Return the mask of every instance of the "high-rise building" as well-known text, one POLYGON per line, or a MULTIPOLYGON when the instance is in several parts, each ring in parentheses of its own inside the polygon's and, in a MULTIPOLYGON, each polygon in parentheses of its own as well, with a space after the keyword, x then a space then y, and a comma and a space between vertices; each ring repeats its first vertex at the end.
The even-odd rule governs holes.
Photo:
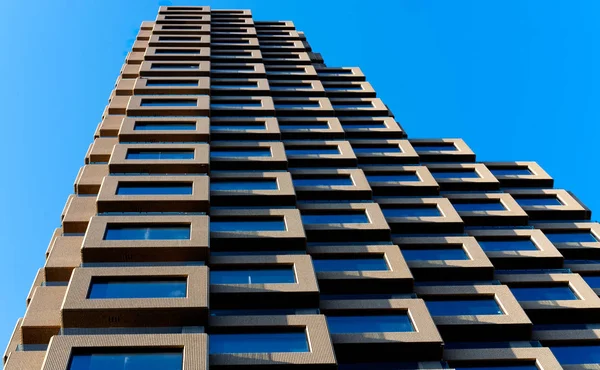
POLYGON ((121 71, 62 215, 62 225, 52 236, 44 264, 33 282, 24 317, 18 320, 4 357, 5 370, 94 370, 306 369, 381 370, 446 368, 512 370, 597 369, 600 358, 600 225, 590 221, 591 212, 567 190, 553 189, 553 179, 534 162, 480 163, 462 139, 410 139, 357 67, 329 67, 290 21, 253 21, 250 11, 168 6, 161 8, 155 22, 144 22, 121 71))

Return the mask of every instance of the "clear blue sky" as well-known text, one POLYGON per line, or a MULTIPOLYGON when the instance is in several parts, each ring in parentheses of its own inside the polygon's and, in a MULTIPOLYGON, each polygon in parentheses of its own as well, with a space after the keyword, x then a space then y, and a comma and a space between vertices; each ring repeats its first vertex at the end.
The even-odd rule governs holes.
POLYGON ((0 348, 2 352, 17 318, 24 314, 26 296, 37 269, 43 265, 45 251, 54 228, 60 225, 60 215, 126 54, 143 20, 154 20, 159 5, 208 5, 218 8, 251 8, 257 20, 293 20, 298 28, 304 31, 315 51, 321 52, 330 66, 359 66, 411 137, 463 137, 481 160, 537 160, 556 180, 556 186, 574 191, 592 210, 600 210, 600 200, 594 194, 600 179, 596 166, 600 148, 596 143, 600 127, 600 45, 600 1, 453 0, 383 0, 379 1, 287 0, 224 1, 88 0, 6 0, 0 13, 0 42, 4 52, 0 62, 1 79, 0 100, 0 154, 4 175, 0 185, 3 208, 0 226, 0 289, 3 293, 0 320, 0 348))

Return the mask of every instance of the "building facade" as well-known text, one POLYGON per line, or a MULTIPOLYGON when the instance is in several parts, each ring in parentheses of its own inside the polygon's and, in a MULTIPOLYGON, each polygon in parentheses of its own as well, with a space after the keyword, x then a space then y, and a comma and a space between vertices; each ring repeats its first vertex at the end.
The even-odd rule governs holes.
POLYGON ((254 21, 249 10, 162 6, 155 21, 143 23, 119 76, 62 214, 62 226, 55 231, 28 297, 25 314, 17 323, 3 358, 5 370, 122 370, 287 369, 505 369, 512 370, 597 369, 600 357, 600 225, 590 220, 591 212, 569 191, 553 188, 553 179, 534 162, 480 162, 462 139, 410 139, 357 67, 328 67, 290 21, 254 21))

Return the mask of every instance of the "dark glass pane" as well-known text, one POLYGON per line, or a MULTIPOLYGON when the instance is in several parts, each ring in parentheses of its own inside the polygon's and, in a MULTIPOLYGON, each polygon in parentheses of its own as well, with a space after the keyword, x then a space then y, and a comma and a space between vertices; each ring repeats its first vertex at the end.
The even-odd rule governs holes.
POLYGON ((535 244, 529 239, 527 240, 483 240, 477 241, 483 250, 492 252, 495 251, 525 251, 538 250, 535 244))
POLYGON ((431 172, 434 178, 439 179, 443 179, 466 178, 480 178, 479 174, 477 172, 470 170, 472 171, 453 171, 435 172, 431 172))
POLYGON ((382 211, 385 217, 428 217, 435 216, 433 217, 441 216, 441 213, 437 207, 417 207, 413 208, 382 208, 382 211))
POLYGON ((214 179, 215 178, 211 179, 210 189, 213 190, 278 190, 278 185, 276 179, 255 179, 246 181, 242 180, 214 179))
POLYGON ((486 203, 452 203, 452 204, 456 211, 487 211, 506 210, 506 209, 501 202, 490 202, 486 203))
POLYGON ((193 122, 164 123, 145 122, 136 122, 134 126, 134 130, 139 131, 156 131, 160 130, 187 131, 192 131, 196 129, 196 124, 193 122))
POLYGON ((305 129, 328 129, 331 127, 325 122, 321 123, 301 124, 281 124, 280 122, 280 129, 283 130, 305 129))
POLYGON ((268 157, 272 156, 270 148, 256 148, 232 149, 229 150, 220 148, 211 148, 210 156, 211 158, 232 157, 268 157))
POLYGON ((210 278, 211 284, 257 284, 280 283, 295 283, 296 281, 293 267, 290 267, 274 269, 265 269, 229 270, 214 270, 210 272, 210 278))
POLYGON ((388 264, 383 256, 373 258, 341 259, 313 259, 313 265, 316 272, 341 271, 384 271, 389 270, 388 264))
POLYGON ((431 260, 469 260, 469 258, 465 251, 461 248, 462 249, 403 249, 402 253, 406 261, 417 261, 422 260, 426 261, 431 260))
POLYGON ((187 283, 185 278, 177 279, 156 279, 134 280, 125 280, 122 278, 112 280, 98 279, 97 281, 93 280, 88 295, 89 299, 135 298, 181 298, 186 297, 187 283))
POLYGON ((248 123, 250 124, 240 125, 219 125, 211 124, 211 131, 229 131, 252 130, 266 130, 266 127, 264 123, 248 123))
POLYGON ((285 231, 286 229, 285 223, 283 219, 273 218, 268 219, 250 218, 245 219, 235 220, 222 220, 214 219, 210 221, 210 230, 216 232, 233 232, 256 231, 285 231))
POLYGON ((337 146, 332 146, 330 147, 318 147, 302 149, 298 148, 299 149, 286 149, 286 155, 336 155, 340 154, 339 150, 337 146))
POLYGON ((582 276, 582 277, 591 288, 600 288, 600 276, 582 276))
POLYGON ((373 104, 372 103, 368 101, 360 102, 333 102, 332 100, 332 106, 336 108, 355 109, 368 108, 372 108, 373 104))
POLYGON ((418 146, 414 144, 412 144, 414 149, 418 152, 429 151, 455 151, 456 147, 451 143, 447 143, 449 144, 436 144, 420 145, 418 146))
POLYGON ((197 105, 197 99, 142 99, 141 104, 142 107, 151 106, 195 106, 197 105))
POLYGON ((458 370, 539 370, 536 365, 507 365, 505 366, 480 366, 472 367, 458 366, 452 367, 453 369, 458 370))
POLYGON ((353 147, 353 151, 356 153, 374 154, 385 153, 402 153, 401 149, 397 146, 390 146, 388 147, 353 147))
POLYGON ((211 108, 231 108, 252 107, 261 107, 262 103, 259 101, 250 101, 246 102, 242 102, 222 103, 211 103, 211 108))
POLYGON ((360 212, 334 213, 327 214, 321 213, 310 214, 304 213, 302 215, 302 222, 305 224, 319 224, 342 223, 369 223, 369 219, 364 211, 358 211, 360 212))
POLYGON ((556 243, 586 243, 590 242, 594 243, 599 241, 588 231, 581 232, 562 232, 560 233, 544 232, 546 236, 551 242, 556 243))
POLYGON ((507 169, 493 169, 489 170, 491 171, 493 175, 502 176, 517 176, 528 175, 532 175, 528 168, 511 168, 507 169))
POLYGON ((119 183, 116 194, 119 195, 191 195, 193 191, 192 183, 164 183, 160 184, 156 183, 126 183, 119 183))
POLYGON ((73 354, 68 367, 69 370, 105 370, 109 369, 120 370, 183 370, 183 354, 181 351, 175 352, 161 352, 165 349, 157 349, 157 352, 153 353, 97 353, 73 354))
POLYGON ((521 206, 546 206, 559 205, 563 205, 559 200, 558 198, 554 197, 550 197, 546 198, 515 198, 515 201, 521 206))
POLYGON ((293 182, 294 186, 350 186, 354 185, 353 181, 349 175, 342 175, 340 176, 323 176, 319 177, 299 178, 293 178, 293 182))
POLYGON ((224 334, 210 334, 209 339, 209 354, 242 353, 263 353, 298 352, 309 352, 309 347, 306 333, 300 332, 298 333, 266 333, 224 334))
POLYGON ((404 174, 382 175, 368 175, 366 176, 369 182, 395 182, 416 181, 420 181, 420 178, 414 172, 409 174, 404 174))
POLYGON ((454 300, 428 300, 425 302, 429 311, 432 316, 447 316, 470 315, 499 315, 503 314, 502 310, 493 298, 487 299, 476 299, 454 300))
POLYGON ((190 225, 166 225, 162 226, 158 225, 134 225, 112 224, 108 224, 106 230, 104 237, 104 240, 190 240, 190 225))
MULTIPOLYGON (((376 122, 368 123, 370 122, 366 122, 364 123, 342 123, 342 127, 345 129, 356 129, 365 128, 384 129, 388 127, 382 122, 376 122)), ((360 87, 356 89, 359 90, 363 90, 360 87)), ((339 89, 342 90, 347 90, 345 89, 339 89)))
POLYGON ((159 64, 156 63, 152 64, 151 69, 199 69, 199 65, 197 64, 169 64, 167 63, 163 64, 159 64))
POLYGON ((586 345, 582 346, 551 346, 550 349, 561 365, 593 364, 597 364, 600 363, 600 345, 586 345))
POLYGON ((511 287, 510 290, 518 301, 530 301, 553 300, 577 300, 578 298, 568 286, 542 286, 540 287, 511 287))
MULTIPOLYGON (((157 49, 156 51, 155 49, 155 54, 188 54, 192 55, 195 54, 200 54, 200 50, 192 50, 174 49, 157 49)), ((145 86, 149 86, 148 84, 145 86)))
POLYGON ((307 102, 295 103, 275 103, 275 108, 312 108, 316 108, 320 107, 320 105, 318 101, 305 101, 307 102))
POLYGON ((410 318, 406 315, 382 315, 380 316, 327 316, 327 322, 330 333, 335 334, 368 333, 397 332, 410 332, 414 331, 410 318))
POLYGON ((163 150, 129 149, 127 152, 126 159, 141 160, 147 160, 151 159, 160 160, 185 159, 194 159, 194 150, 163 150))
POLYGON ((182 81, 170 80, 148 80, 146 84, 146 86, 198 86, 198 81, 180 80, 182 81))

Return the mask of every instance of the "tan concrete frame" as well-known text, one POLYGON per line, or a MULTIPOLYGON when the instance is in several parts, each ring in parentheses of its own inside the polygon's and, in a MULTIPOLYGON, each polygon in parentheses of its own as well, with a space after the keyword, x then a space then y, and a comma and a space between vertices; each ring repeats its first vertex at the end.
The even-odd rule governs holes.
POLYGON ((415 174, 419 179, 419 181, 368 181, 373 191, 375 196, 383 196, 388 195, 392 196, 405 195, 439 195, 439 185, 425 166, 385 166, 370 165, 361 167, 366 176, 371 175, 384 174, 415 174))
MULTIPOLYGON (((144 61, 139 68, 139 75, 145 77, 167 77, 172 76, 181 77, 208 76, 210 75, 211 63, 208 61, 171 61, 167 62, 163 61, 144 61), (153 69, 152 66, 158 64, 188 65, 192 64, 199 65, 198 69, 181 68, 167 69, 153 69)), ((138 77, 136 76, 132 78, 138 77)))
POLYGON ((537 229, 541 230, 545 233, 550 234, 553 232, 589 232, 599 241, 595 242, 575 242, 553 243, 553 244, 561 253, 566 259, 600 259, 600 224, 595 222, 571 222, 557 223, 531 222, 530 225, 537 229))
POLYGON ((392 239, 394 243, 400 247, 400 250, 418 250, 424 247, 433 247, 443 249, 444 246, 455 246, 460 245, 469 258, 468 260, 440 260, 418 261, 406 261, 416 280, 442 281, 449 280, 493 280, 494 267, 486 255, 473 237, 458 236, 456 237, 403 237, 399 236, 392 239))
POLYGON ((226 270, 241 268, 264 268, 282 266, 292 266, 296 279, 296 283, 242 284, 210 284, 211 308, 281 308, 285 307, 292 308, 312 308, 319 305, 319 289, 310 256, 306 255, 278 255, 276 256, 235 256, 211 257, 211 271, 226 270))
POLYGON ((279 127, 283 138, 296 139, 323 139, 344 140, 344 132, 338 118, 334 117, 308 117, 304 118, 294 117, 279 117, 278 120, 280 124, 279 127), (307 124, 308 128, 286 128, 285 123, 298 124, 307 124), (310 124, 322 123, 323 122, 327 122, 328 128, 324 129, 320 128, 310 128, 310 124))
POLYGON ((216 140, 280 140, 281 136, 278 120, 274 117, 246 117, 211 117, 211 137, 216 140), (265 129, 249 130, 247 129, 231 130, 236 124, 255 123, 257 122, 264 123, 265 129), (219 130, 217 124, 221 123, 225 124, 230 129, 226 130, 219 130))
POLYGON ((228 116, 236 115, 247 116, 273 116, 275 113, 275 108, 273 104, 273 99, 269 96, 241 96, 237 97, 233 96, 211 96, 210 100, 211 104, 211 108, 210 115, 213 116, 221 115, 228 116), (213 106, 213 104, 219 104, 221 103, 239 103, 239 106, 233 106, 221 107, 213 106), (259 102, 261 107, 249 106, 243 106, 247 103, 254 103, 259 102))
POLYGON ((208 216, 192 216, 188 215, 168 216, 96 216, 91 219, 83 243, 81 251, 83 262, 160 262, 173 261, 177 262, 192 261, 206 261, 208 256, 209 242, 208 236, 209 220, 208 216), (115 224, 190 224, 190 240, 104 240, 104 235, 108 223, 115 224))
POLYGON ((415 330, 411 332, 395 332, 348 334, 331 334, 332 339, 338 360, 343 361, 379 361, 396 359, 400 356, 404 360, 440 360, 442 351, 442 339, 422 299, 390 299, 386 300, 326 300, 321 302, 320 308, 322 312, 329 316, 354 314, 359 316, 371 313, 407 313, 415 330))
POLYGON ((33 293, 21 324, 22 344, 47 344, 53 336, 58 335, 61 327, 61 318, 60 307, 63 301, 67 287, 65 286, 44 286, 40 284, 41 282, 36 281, 38 286, 32 287, 33 293))
MULTIPOLYGON (((186 95, 206 95, 210 93, 210 77, 152 77, 150 78, 140 78, 136 79, 133 91, 134 95, 169 95, 164 97, 171 99, 172 95, 180 97, 186 95), (197 86, 189 87, 191 86, 180 86, 176 85, 170 86, 147 86, 147 84, 150 80, 155 81, 172 81, 197 82, 197 86)), ((153 100, 156 97, 152 97, 153 100)))
POLYGON ((562 268, 564 259, 562 255, 540 230, 524 229, 502 230, 493 229, 489 230, 468 230, 467 233, 480 241, 531 240, 538 250, 533 251, 489 251, 484 253, 488 256, 493 263, 495 267, 500 269, 543 268, 562 268))
POLYGON ((314 260, 318 257, 331 257, 335 258, 350 257, 362 258, 371 255, 382 255, 388 265, 388 271, 356 271, 316 272, 319 283, 319 287, 322 293, 345 293, 349 294, 364 293, 408 293, 413 291, 413 276, 398 247, 394 245, 355 245, 336 246, 321 246, 315 245, 307 247, 307 251, 314 260))
POLYGON ((232 250, 236 251, 245 250, 304 250, 306 246, 306 238, 299 211, 296 209, 259 209, 233 210, 213 209, 211 212, 211 219, 222 218, 246 218, 250 219, 255 218, 271 217, 284 219, 286 230, 282 231, 254 231, 232 232, 210 232, 212 250, 232 250))
POLYGON ((335 113, 329 99, 325 97, 274 97, 273 100, 275 105, 275 109, 278 116, 302 116, 307 115, 312 117, 316 116, 331 117, 335 116, 335 113), (317 102, 319 106, 317 107, 278 107, 277 105, 281 103, 290 104, 298 104, 307 103, 309 102, 317 102))
POLYGON ((210 162, 213 169, 224 170, 253 170, 264 169, 268 170, 283 169, 287 169, 288 164, 284 148, 283 143, 279 142, 252 142, 230 141, 223 141, 221 142, 215 142, 211 143, 211 148, 228 148, 232 149, 253 148, 269 148, 271 152, 271 157, 265 157, 258 156, 250 157, 225 157, 211 158, 210 162))
POLYGON ((366 177, 361 169, 357 168, 343 169, 331 168, 333 169, 320 169, 316 170, 298 169, 289 170, 293 178, 302 178, 302 175, 310 175, 311 178, 319 175, 323 176, 340 175, 348 175, 353 183, 352 185, 316 186, 294 186, 299 199, 325 199, 329 200, 336 199, 346 200, 353 199, 360 199, 369 200, 372 196, 372 192, 366 177))
POLYGON ((208 317, 208 268, 204 266, 171 266, 165 267, 79 268, 75 269, 61 308, 63 327, 94 328, 118 327, 183 326, 201 326, 206 325, 208 317), (88 294, 94 279, 101 278, 142 278, 186 278, 187 293, 185 298, 152 298, 144 299, 140 298, 122 299, 89 299, 88 294))
POLYGON ((452 206, 449 200, 445 198, 380 198, 376 201, 382 209, 389 208, 408 208, 417 207, 425 205, 434 205, 440 210, 441 216, 413 217, 386 217, 386 220, 390 226, 393 233, 404 234, 412 234, 424 232, 431 233, 462 233, 464 228, 462 219, 452 206))
POLYGON ((552 188, 554 183, 553 178, 543 170, 541 166, 535 162, 519 161, 515 162, 483 162, 489 170, 500 169, 507 169, 526 168, 533 174, 529 175, 494 175, 500 182, 503 187, 511 186, 520 187, 543 187, 552 188))
POLYGON ((99 190, 101 183, 102 179, 109 174, 108 165, 104 164, 89 164, 80 168, 74 184, 75 193, 80 194, 97 194, 99 190))
POLYGON ((448 139, 410 139, 411 144, 417 144, 433 145, 443 143, 453 143, 455 150, 447 151, 418 151, 418 145, 413 146, 423 161, 436 162, 475 162, 475 154, 466 144, 462 139, 454 138, 450 138, 448 139))
POLYGON ((398 139, 359 140, 350 140, 350 142, 353 148, 377 146, 397 146, 401 152, 395 153, 356 153, 359 163, 364 164, 396 164, 400 165, 409 164, 419 164, 419 157, 410 144, 408 140, 398 139))
POLYGON ((529 364, 534 363, 539 369, 550 370, 561 370, 563 369, 554 356, 549 348, 529 348, 505 348, 483 349, 482 348, 474 349, 444 350, 444 359, 449 362, 451 368, 459 366, 502 366, 519 365, 524 363, 529 364))
POLYGON ((446 194, 445 196, 452 204, 459 203, 470 203, 485 202, 486 200, 499 201, 505 208, 505 210, 475 211, 462 211, 458 212, 466 225, 509 225, 513 226, 527 225, 528 221, 528 215, 517 203, 510 194, 504 193, 489 193, 481 194, 473 193, 471 194, 446 194))
POLYGON ((427 164, 426 166, 430 171, 434 179, 436 170, 451 172, 459 170, 472 170, 478 174, 479 178, 448 178, 436 179, 442 191, 451 190, 477 191, 480 190, 500 190, 500 183, 483 163, 466 163, 462 164, 427 164))
POLYGON ((112 348, 121 350, 129 347, 133 349, 149 349, 162 348, 166 349, 181 348, 183 352, 183 365, 182 370, 208 370, 208 336, 204 334, 141 334, 139 335, 73 335, 55 336, 49 346, 42 370, 66 370, 73 352, 77 348, 84 348, 88 350, 97 349, 101 351, 112 348))
POLYGON ((337 146, 339 154, 325 155, 287 155, 291 167, 357 167, 357 159, 349 142, 340 140, 327 140, 293 141, 287 141, 284 143, 286 149, 292 149, 295 147, 310 147, 333 146, 337 146))
POLYGON ((258 366, 268 368, 286 367, 290 366, 300 369, 310 369, 316 367, 323 369, 336 369, 337 365, 325 318, 323 315, 290 315, 286 316, 209 317, 209 334, 218 333, 240 333, 274 331, 305 331, 308 337, 310 352, 278 353, 250 353, 228 354, 210 354, 209 359, 210 365, 215 368, 228 367, 258 366))
POLYGON ((526 190, 513 190, 507 189, 506 192, 512 195, 514 199, 525 198, 543 197, 546 195, 555 196, 564 205, 536 206, 521 206, 532 220, 546 220, 550 219, 563 220, 571 219, 576 220, 589 220, 591 216, 591 211, 577 200, 570 192, 560 189, 526 190))
POLYGON ((206 95, 165 95, 143 96, 137 95, 130 97, 127 107, 127 116, 201 116, 207 116, 210 111, 210 98, 206 95), (174 100, 195 100, 195 106, 142 106, 143 100, 164 101, 166 102, 174 100))
POLYGON ((210 199, 214 205, 252 205, 295 206, 296 202, 296 196, 291 176, 289 172, 220 172, 211 174, 211 180, 224 179, 251 181, 253 179, 276 179, 278 190, 246 190, 242 189, 232 190, 210 190, 210 199))
POLYGON ((113 152, 109 162, 109 169, 111 173, 119 172, 126 173, 207 173, 209 160, 209 148, 208 144, 119 144, 114 146, 113 152), (195 154, 192 160, 179 159, 163 160, 154 160, 126 159, 127 153, 129 149, 168 150, 166 149, 185 150, 193 150, 195 154))
POLYGON ((97 200, 97 210, 99 213, 106 212, 209 212, 209 180, 208 176, 183 176, 179 177, 163 176, 108 176, 104 178, 97 200), (140 185, 151 184, 155 185, 177 183, 192 185, 192 195, 116 195, 120 183, 135 183, 140 185))
POLYGON ((193 142, 197 141, 204 142, 208 142, 210 134, 209 130, 210 122, 207 117, 188 117, 184 118, 180 117, 142 117, 138 118, 123 118, 119 133, 119 142, 139 142, 143 143, 152 142, 193 142), (195 130, 157 130, 147 131, 135 130, 135 124, 139 122, 148 123, 166 123, 195 123, 195 130))
POLYGON ((495 341, 512 340, 530 340, 532 324, 522 307, 515 299, 507 286, 503 285, 477 285, 473 286, 438 286, 416 287, 415 291, 418 297, 424 299, 442 297, 462 298, 475 297, 493 297, 501 308, 504 314, 500 315, 470 315, 448 316, 433 316, 433 320, 445 341, 468 341, 491 340, 495 341))

